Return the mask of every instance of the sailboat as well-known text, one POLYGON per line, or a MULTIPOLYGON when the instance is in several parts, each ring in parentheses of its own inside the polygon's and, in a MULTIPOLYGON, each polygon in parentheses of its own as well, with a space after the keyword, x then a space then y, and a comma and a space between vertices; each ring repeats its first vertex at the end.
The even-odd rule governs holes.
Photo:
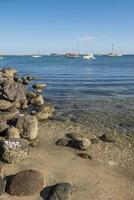
POLYGON ((4 57, 2 56, 0 56, 0 60, 4 59, 4 57))
POLYGON ((112 51, 109 53, 108 54, 109 57, 119 57, 123 55, 114 53, 114 45, 112 43, 112 51))
POLYGON ((38 54, 34 54, 33 53, 32 58, 38 58, 42 57, 42 56, 38 50, 38 54))
POLYGON ((83 59, 92 60, 90 59, 95 59, 94 55, 91 53, 87 53, 89 54, 85 54, 83 55, 83 59))

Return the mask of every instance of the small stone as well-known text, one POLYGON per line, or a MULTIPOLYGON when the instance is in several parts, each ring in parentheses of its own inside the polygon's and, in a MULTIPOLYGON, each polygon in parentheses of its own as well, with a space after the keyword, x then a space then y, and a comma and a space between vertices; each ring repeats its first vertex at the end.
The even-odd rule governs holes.
POLYGON ((21 137, 30 141, 36 139, 38 136, 38 121, 36 117, 37 116, 25 115, 20 117, 19 117, 17 122, 16 127, 20 133, 21 137))
POLYGON ((0 151, 1 149, 0 153, 1 157, 5 162, 10 163, 15 163, 20 161, 23 160, 27 159, 29 156, 29 145, 25 140, 17 138, 13 138, 15 139, 4 140, 6 141, 0 141, 0 151))
POLYGON ((5 111, 9 109, 11 106, 12 108, 12 103, 9 101, 4 100, 0 100, 0 109, 1 111, 5 111))
POLYGON ((39 112, 38 111, 36 115, 39 120, 45 120, 49 118, 52 118, 53 116, 54 111, 54 107, 50 104, 49 103, 45 103, 41 108, 39 112))
POLYGON ((12 125, 9 129, 8 127, 6 134, 8 139, 15 138, 20 138, 20 134, 18 130, 18 129, 13 126, 12 125))
POLYGON ((34 89, 39 89, 43 90, 47 85, 44 83, 45 84, 39 83, 35 84, 32 86, 34 89))
POLYGON ((105 134, 101 135, 103 136, 98 136, 98 138, 104 142, 111 143, 115 143, 113 142, 115 141, 110 138, 105 134))
POLYGON ((59 139, 56 143, 56 145, 65 146, 69 145, 68 144, 68 140, 66 138, 63 138, 59 139))
POLYGON ((50 194, 48 200, 69 200, 70 198, 70 196, 72 191, 72 187, 70 183, 61 183, 56 185, 55 185, 50 192, 50 194))
POLYGON ((9 185, 7 189, 7 191, 10 195, 17 196, 31 196, 40 192, 44 187, 44 179, 41 173, 37 171, 33 170, 23 170, 12 176, 10 180, 9 178, 9 185))
POLYGON ((4 178, 3 180, 0 176, 0 196, 1 196, 5 193, 6 181, 4 178))
POLYGON ((92 159, 91 156, 87 153, 78 153, 77 155, 83 159, 92 159))
POLYGON ((90 145, 91 145, 91 141, 86 138, 79 138, 75 141, 78 143, 78 148, 79 146, 80 150, 88 150, 90 145))

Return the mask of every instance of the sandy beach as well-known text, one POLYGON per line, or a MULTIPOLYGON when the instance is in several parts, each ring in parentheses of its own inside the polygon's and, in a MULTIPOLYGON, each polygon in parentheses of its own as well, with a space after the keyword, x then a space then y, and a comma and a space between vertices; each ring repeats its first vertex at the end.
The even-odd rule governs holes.
MULTIPOLYGON (((96 137, 95 135, 90 132, 88 127, 83 127, 81 124, 60 122, 55 120, 48 120, 48 121, 40 123, 39 136, 39 141, 36 147, 32 148, 29 159, 18 164, 6 164, 2 171, 2 175, 7 176, 13 174, 21 170, 26 169, 34 169, 38 170, 43 174, 45 181, 46 187, 62 182, 67 182, 71 183, 73 187, 73 191, 71 195, 71 200, 81 199, 86 200, 92 199, 93 200, 133 200, 134 194, 134 170, 133 172, 134 159, 133 155, 134 149, 134 140, 124 135, 119 137, 116 134, 111 137, 117 142, 113 143, 108 143, 101 141, 98 143, 92 145, 87 152, 92 158, 91 160, 87 159, 83 159, 76 154, 82 151, 80 151, 69 147, 57 146, 55 144, 56 140, 66 136, 64 135, 67 133, 76 133, 81 136, 86 137, 90 139, 96 137)), ((47 187, 41 193, 31 197, 14 197, 7 194, 3 194, 2 200, 36 200, 47 199, 47 187)))

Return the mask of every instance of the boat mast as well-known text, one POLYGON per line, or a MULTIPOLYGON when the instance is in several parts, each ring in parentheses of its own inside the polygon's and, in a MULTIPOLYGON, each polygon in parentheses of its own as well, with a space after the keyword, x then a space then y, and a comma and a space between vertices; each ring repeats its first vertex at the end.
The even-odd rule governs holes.
POLYGON ((114 44, 112 44, 112 55, 114 52, 114 44))

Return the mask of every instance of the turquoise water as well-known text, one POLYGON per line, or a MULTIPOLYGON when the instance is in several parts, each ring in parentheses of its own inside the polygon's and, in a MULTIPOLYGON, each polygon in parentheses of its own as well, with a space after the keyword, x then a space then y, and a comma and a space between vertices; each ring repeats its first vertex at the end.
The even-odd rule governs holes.
POLYGON ((104 57, 96 57, 96 59, 91 61, 85 60, 81 58, 75 59, 70 59, 63 57, 58 57, 46 56, 39 58, 33 58, 30 56, 7 56, 2 60, 0 60, 0 67, 12 67, 17 68, 21 76, 25 75, 29 75, 41 78, 36 82, 43 82, 47 83, 48 87, 43 94, 45 98, 50 101, 55 105, 56 111, 56 115, 57 119, 84 123, 93 128, 95 127, 99 132, 104 131, 105 127, 109 130, 113 129, 120 132, 134 133, 134 56, 125 56, 116 58, 104 57))

